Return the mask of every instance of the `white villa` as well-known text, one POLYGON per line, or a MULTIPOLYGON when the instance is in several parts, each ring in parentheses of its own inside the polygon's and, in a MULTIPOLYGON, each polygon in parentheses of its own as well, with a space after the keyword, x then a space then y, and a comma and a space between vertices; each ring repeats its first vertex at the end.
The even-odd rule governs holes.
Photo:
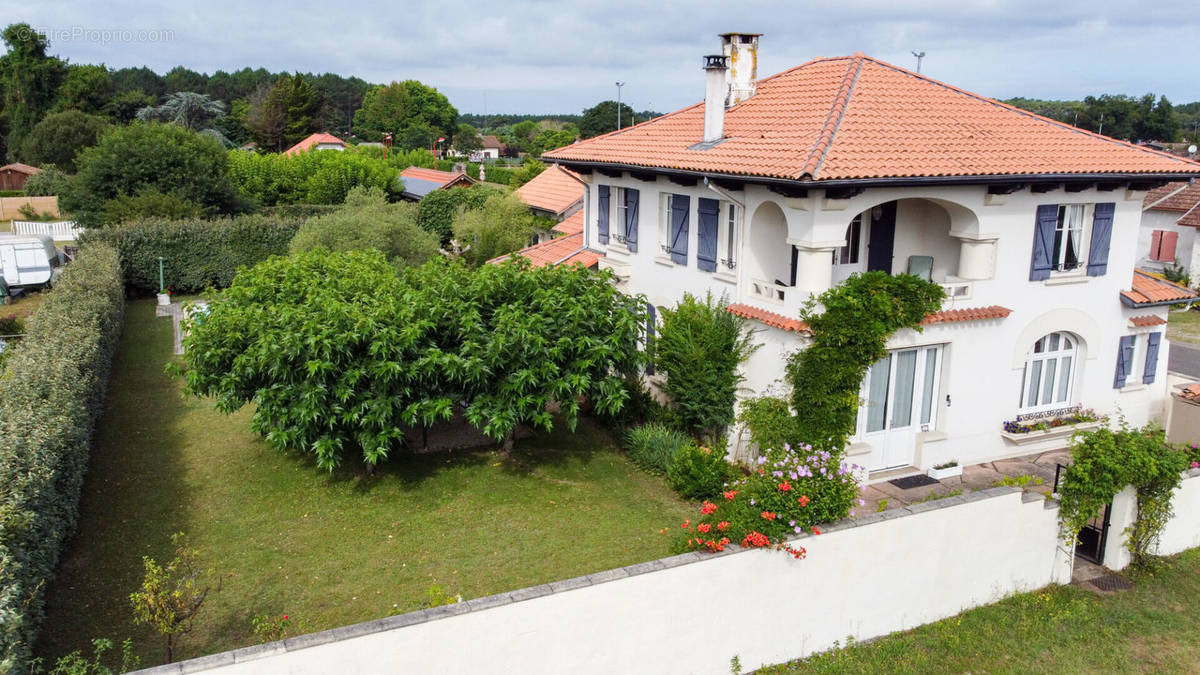
POLYGON ((1196 162, 1099 136, 994 101, 862 55, 817 59, 768 78, 756 81, 758 34, 722 34, 722 54, 705 57, 706 100, 665 116, 547 153, 545 159, 577 172, 585 183, 583 246, 618 276, 623 291, 643 294, 657 307, 673 306, 686 292, 728 297, 732 311, 755 322, 761 347, 745 366, 745 396, 782 392, 785 358, 809 341, 798 313, 805 300, 864 270, 919 274, 944 286, 948 300, 920 332, 904 331, 891 337, 888 357, 872 367, 864 382, 858 428, 849 458, 869 468, 872 481, 954 460, 966 464, 1063 447, 1072 428, 1033 434, 1006 434, 1004 421, 1064 416, 1080 405, 1139 424, 1162 414, 1166 400, 1164 327, 1168 304, 1192 297, 1192 292, 1135 271, 1143 199, 1150 189, 1200 176, 1196 162))

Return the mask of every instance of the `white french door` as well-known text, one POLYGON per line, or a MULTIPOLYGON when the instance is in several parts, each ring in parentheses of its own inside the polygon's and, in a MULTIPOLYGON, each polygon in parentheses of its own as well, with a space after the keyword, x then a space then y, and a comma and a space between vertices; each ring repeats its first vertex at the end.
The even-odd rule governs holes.
POLYGON ((864 272, 866 268, 866 243, 868 226, 864 221, 863 214, 854 217, 846 231, 846 245, 837 249, 833 253, 832 283, 836 286, 849 278, 852 274, 864 272))
POLYGON ((871 471, 910 466, 914 459, 916 433, 930 428, 935 424, 942 351, 941 345, 893 351, 870 367, 863 385, 858 421, 858 439, 871 445, 867 469, 871 471))

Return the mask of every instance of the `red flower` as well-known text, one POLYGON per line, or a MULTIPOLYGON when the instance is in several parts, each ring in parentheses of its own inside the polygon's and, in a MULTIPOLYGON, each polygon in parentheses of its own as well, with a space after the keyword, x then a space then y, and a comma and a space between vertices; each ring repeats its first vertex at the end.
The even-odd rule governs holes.
POLYGON ((768 520, 773 520, 778 516, 774 513, 769 511, 764 511, 761 513, 761 517, 768 520))
POLYGON ((737 491, 732 490, 723 492, 723 496, 728 500, 733 500, 737 493, 737 491))
POLYGON ((811 501, 807 495, 801 495, 797 501, 801 507, 806 507, 811 501))
POLYGON ((703 515, 708 515, 714 512, 717 508, 716 504, 710 502, 706 500, 703 503, 701 511, 703 515))
POLYGON ((684 523, 681 524, 681 529, 687 529, 690 525, 690 519, 686 519, 684 523))
POLYGON ((785 482, 778 484, 778 490, 782 492, 790 491, 792 487, 789 483, 785 481, 785 482))
POLYGON ((707 533, 710 531, 711 527, 709 523, 702 523, 697 526, 697 530, 702 533, 707 533))
POLYGON ((289 617, 286 613, 283 617, 283 621, 284 619, 285 621, 289 619, 289 617))
POLYGON ((718 531, 723 531, 727 529, 730 525, 729 521, 722 521, 717 524, 718 531))
POLYGON ((743 539, 742 544, 745 547, 763 547, 769 545, 769 539, 763 534, 756 531, 752 531, 743 539))
POLYGON ((813 527, 812 530, 815 533, 813 534, 819 535, 821 534, 820 530, 816 527, 813 527))

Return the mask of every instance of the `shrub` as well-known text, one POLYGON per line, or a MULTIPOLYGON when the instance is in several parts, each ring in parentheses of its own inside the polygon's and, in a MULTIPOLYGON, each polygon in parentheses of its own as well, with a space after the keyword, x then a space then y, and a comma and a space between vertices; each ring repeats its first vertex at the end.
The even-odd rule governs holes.
POLYGON ((696 499, 714 497, 736 476, 734 467, 726 461, 723 446, 718 450, 689 443, 677 451, 671 459, 667 472, 670 486, 683 497, 689 499, 696 499))
POLYGON ((667 472, 676 453, 693 443, 687 435, 658 423, 649 423, 628 430, 625 434, 624 441, 632 460, 644 469, 661 474, 667 472))
POLYGON ((394 198, 399 196, 398 171, 395 165, 376 154, 349 149, 343 152, 327 151, 309 151, 294 155, 253 153, 241 151, 230 151, 229 158, 231 176, 243 196, 262 206, 273 206, 304 203, 330 205, 343 203, 350 190, 355 187, 374 187, 394 198))
POLYGON ((202 208, 205 214, 231 213, 244 208, 230 179, 227 153, 218 142, 173 124, 136 123, 127 127, 117 127, 104 134, 97 145, 80 151, 75 160, 80 169, 67 190, 59 196, 60 208, 73 214, 79 223, 89 228, 108 225, 103 208, 109 200, 136 194, 148 188, 177 197, 202 208))
POLYGON ((737 368, 756 348, 751 339, 751 333, 743 319, 728 312, 725 299, 715 302, 710 294, 702 301, 688 293, 674 308, 662 310, 662 323, 654 347, 657 364, 667 377, 662 386, 685 429, 711 441, 719 436, 722 430, 734 421, 737 386, 744 379, 737 368))
POLYGON ((418 224, 424 229, 439 237, 442 247, 448 246, 453 234, 453 224, 460 207, 471 209, 481 208, 489 195, 496 190, 485 186, 473 186, 469 188, 453 188, 442 190, 436 190, 428 194, 418 202, 418 224))
POLYGON ((68 267, 36 314, 28 321, 27 336, 8 358, 0 375, 4 394, 0 399, 0 510, 0 672, 27 670, 31 651, 42 616, 46 584, 53 573, 66 538, 73 531, 94 422, 102 409, 108 373, 120 334, 124 303, 118 255, 110 247, 94 245, 84 247, 77 260, 68 267))
POLYGON ((239 267, 254 265, 272 255, 286 254, 290 242, 300 225, 298 220, 271 219, 260 216, 240 216, 235 218, 210 220, 194 219, 177 221, 156 219, 134 220, 114 227, 87 232, 82 238, 84 242, 103 241, 119 250, 126 284, 132 292, 154 293, 159 287, 158 257, 162 255, 165 281, 178 293, 197 293, 211 285, 220 288, 229 286, 239 267))
POLYGON ((28 196, 55 196, 65 191, 70 181, 70 176, 55 168, 43 168, 43 170, 29 177, 25 187, 24 194, 28 196))
POLYGON ((374 248, 381 251, 393 263, 419 265, 439 254, 438 239, 416 225, 417 205, 408 203, 388 204, 384 193, 376 188, 355 187, 350 192, 345 205, 333 213, 309 219, 298 231, 288 247, 293 254, 320 247, 333 251, 361 250, 374 248))
POLYGON ((466 204, 460 206, 453 220, 454 238, 462 249, 462 257, 470 264, 481 265, 490 260, 521 249, 530 244, 535 232, 534 219, 527 206, 513 193, 503 194, 496 193, 488 195, 482 206, 476 209, 469 208, 466 204))
POLYGON ((767 396, 744 400, 737 421, 745 426, 750 435, 750 440, 762 451, 771 448, 783 447, 799 443, 801 438, 796 418, 791 412, 789 403, 782 398, 767 396))
POLYGON ((728 543, 738 543, 746 547, 776 546, 798 557, 804 556, 804 548, 787 545, 787 540, 806 531, 819 534, 818 524, 835 521, 853 514, 852 508, 858 499, 858 487, 853 471, 856 467, 841 463, 835 454, 805 446, 767 451, 749 475, 731 482, 718 499, 704 502, 698 521, 685 521, 675 545, 676 550, 722 550, 728 543))
POLYGON ((199 206, 178 195, 164 193, 152 187, 142 187, 135 195, 121 195, 104 203, 100 216, 103 221, 112 224, 117 224, 130 220, 145 218, 153 218, 176 220, 201 217, 203 209, 199 206))
POLYGON ((84 148, 95 145, 98 139, 109 127, 108 121, 101 117, 87 114, 76 110, 68 110, 46 115, 24 139, 19 153, 21 161, 38 166, 50 164, 69 172, 76 172, 75 158, 78 152, 84 148))

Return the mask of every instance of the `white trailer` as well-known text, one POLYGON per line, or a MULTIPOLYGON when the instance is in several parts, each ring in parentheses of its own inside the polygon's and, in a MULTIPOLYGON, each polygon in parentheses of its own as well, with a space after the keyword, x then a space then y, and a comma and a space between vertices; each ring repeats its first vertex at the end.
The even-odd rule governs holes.
POLYGON ((0 274, 8 287, 37 287, 46 286, 56 281, 61 272, 65 257, 56 247, 50 235, 23 235, 0 233, 0 274))

